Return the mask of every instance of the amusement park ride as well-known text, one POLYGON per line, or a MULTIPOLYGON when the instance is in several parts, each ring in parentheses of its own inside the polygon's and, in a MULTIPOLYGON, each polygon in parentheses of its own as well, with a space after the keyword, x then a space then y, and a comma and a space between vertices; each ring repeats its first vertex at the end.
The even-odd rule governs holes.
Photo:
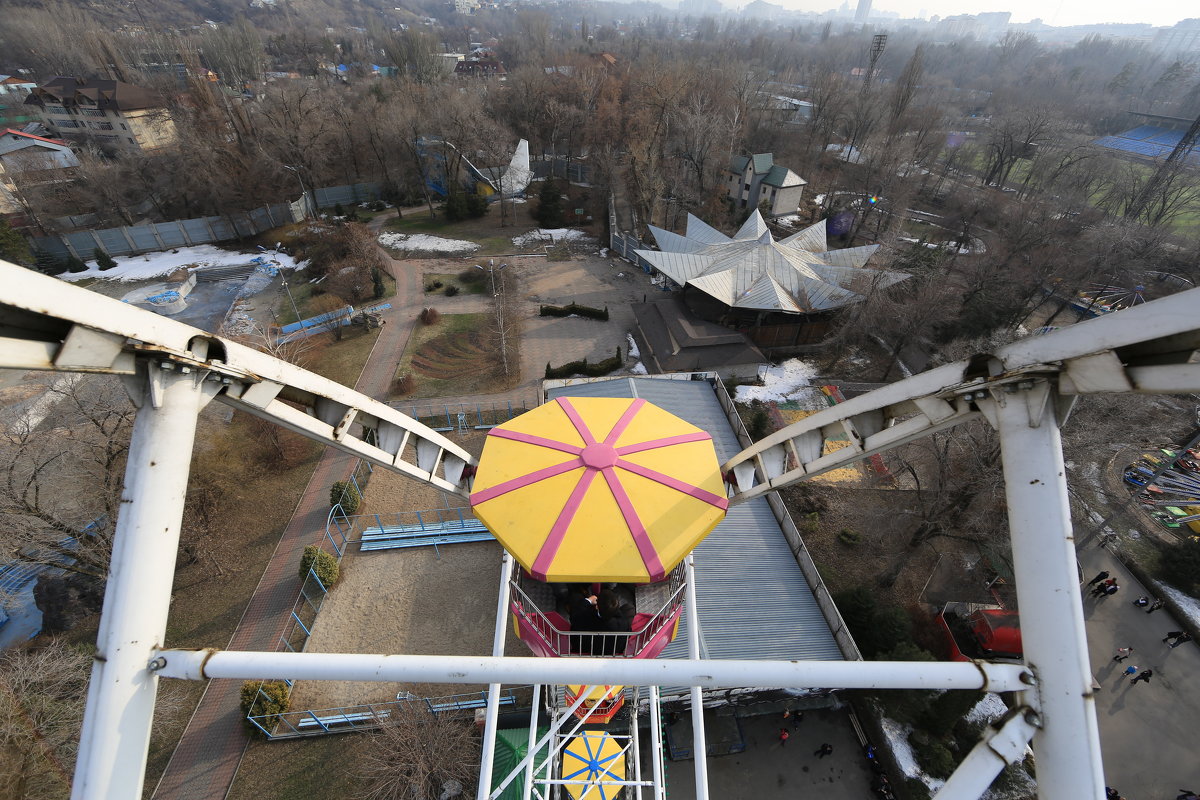
POLYGON ((0 367, 121 375, 137 408, 72 797, 132 800, 140 795, 158 678, 334 680, 490 684, 478 798, 489 798, 523 776, 525 796, 547 797, 561 784, 576 798, 663 797, 656 687, 690 686, 698 798, 708 797, 701 687, 772 687, 974 689, 1014 693, 1011 712, 989 728, 936 797, 978 798, 1006 764, 1018 761, 1029 743, 1037 757, 1039 798, 1057 800, 1104 797, 1104 785, 1059 431, 1077 395, 1114 392, 1181 393, 1200 391, 1198 290, 1187 291, 930 370, 825 409, 754 444, 718 467, 708 435, 645 401, 561 397, 493 431, 478 462, 457 444, 389 406, 258 351, 20 267, 0 262, 0 367), (197 413, 214 399, 465 499, 506 548, 493 657, 170 650, 162 648, 197 413), (1024 663, 713 660, 700 658, 692 549, 733 505, 977 418, 996 427, 1001 443, 1016 586, 1021 614, 1024 663), (528 684, 556 695, 553 723, 522 762, 493 786, 492 764, 501 684, 528 684), (636 719, 618 733, 584 724, 616 715, 623 697, 632 716, 643 703, 651 715, 652 775, 642 776, 636 719), (580 634, 557 609, 586 618, 593 594, 612 625, 580 634), (690 658, 654 659, 686 613, 690 658), (540 658, 501 657, 509 611, 520 636, 540 658), (824 442, 835 436, 851 445, 825 454, 824 442))

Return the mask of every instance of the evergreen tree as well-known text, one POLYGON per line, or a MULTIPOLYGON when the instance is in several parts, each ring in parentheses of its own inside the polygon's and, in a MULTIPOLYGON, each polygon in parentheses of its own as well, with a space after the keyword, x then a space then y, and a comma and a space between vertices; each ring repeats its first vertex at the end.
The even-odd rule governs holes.
POLYGON ((75 273, 83 272, 87 270, 87 265, 75 255, 68 256, 66 263, 66 268, 68 272, 75 273))
POLYGON ((60 259, 46 251, 37 251, 34 263, 35 268, 39 271, 49 275, 59 275, 66 271, 67 267, 66 261, 60 259))
POLYGON ((456 222, 466 219, 468 215, 468 210, 467 199, 462 191, 452 190, 448 196, 444 207, 444 211, 447 221, 456 222))
POLYGON ((378 268, 372 269, 373 296, 376 300, 384 297, 386 290, 382 275, 378 268))
POLYGON ((478 194, 471 194, 466 196, 466 208, 468 215, 472 218, 478 218, 487 214, 489 210, 490 205, 486 197, 478 194))
POLYGON ((539 205, 537 210, 536 219, 543 228, 561 228, 564 224, 563 210, 560 192, 555 182, 548 178, 544 182, 539 195, 539 205))
POLYGON ((97 247, 94 251, 93 256, 96 261, 99 270, 104 271, 111 269, 117 266, 116 261, 101 248, 97 247))
POLYGON ((0 258, 20 265, 27 266, 32 262, 31 253, 27 240, 18 232, 11 227, 7 222, 0 220, 0 258))

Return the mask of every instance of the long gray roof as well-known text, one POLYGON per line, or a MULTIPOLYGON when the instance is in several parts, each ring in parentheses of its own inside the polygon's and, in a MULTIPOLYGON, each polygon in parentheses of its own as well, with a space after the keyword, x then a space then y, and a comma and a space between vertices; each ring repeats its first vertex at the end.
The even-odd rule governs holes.
MULTIPOLYGON (((696 592, 701 625, 701 656, 707 659, 843 660, 843 656, 765 498, 757 498, 730 508, 726 517, 694 551, 697 582, 696 592)), ((709 382, 639 378, 624 378, 553 388, 547 391, 548 400, 561 396, 643 398, 711 434, 721 463, 742 449, 709 382)), ((664 650, 663 658, 687 658, 688 638, 686 614, 677 639, 664 650)))

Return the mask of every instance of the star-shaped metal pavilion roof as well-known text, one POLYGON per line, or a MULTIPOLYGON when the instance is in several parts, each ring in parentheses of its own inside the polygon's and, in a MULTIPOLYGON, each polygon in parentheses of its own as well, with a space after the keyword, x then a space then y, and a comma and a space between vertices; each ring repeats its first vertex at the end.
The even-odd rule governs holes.
POLYGON ((638 254, 678 284, 694 286, 731 307, 801 313, 829 310, 861 301, 871 287, 885 288, 909 277, 907 273, 863 268, 879 244, 829 251, 824 220, 782 240, 775 241, 760 212, 756 209, 732 238, 721 233, 689 213, 684 236, 650 226, 660 251, 638 250, 638 254))

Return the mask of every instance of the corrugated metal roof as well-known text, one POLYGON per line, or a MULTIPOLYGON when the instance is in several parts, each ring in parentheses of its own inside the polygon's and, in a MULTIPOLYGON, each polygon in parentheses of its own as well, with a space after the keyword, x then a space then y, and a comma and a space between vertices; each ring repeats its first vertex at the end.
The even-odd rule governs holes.
POLYGON ((711 244, 720 244, 730 242, 731 238, 711 227, 698 218, 689 213, 687 219, 685 237, 711 244))
POLYGON ((799 250, 804 250, 815 253, 827 251, 826 220, 822 220, 790 236, 779 241, 780 245, 787 245, 799 250))
MULTIPOLYGON (((724 521, 694 550, 697 578, 696 594, 702 629, 700 650, 704 658, 723 659, 841 660, 843 656, 765 498, 757 498, 731 508, 724 521)), ((712 434, 719 461, 724 462, 742 449, 708 381, 684 381, 640 378, 624 378, 550 389, 547 396, 641 397, 712 434)), ((678 639, 666 648, 663 658, 687 658, 687 626, 684 618, 678 639)))
POLYGON ((856 267, 862 267, 873 254, 879 249, 880 245, 868 245, 825 252, 818 254, 830 264, 835 266, 856 267))

